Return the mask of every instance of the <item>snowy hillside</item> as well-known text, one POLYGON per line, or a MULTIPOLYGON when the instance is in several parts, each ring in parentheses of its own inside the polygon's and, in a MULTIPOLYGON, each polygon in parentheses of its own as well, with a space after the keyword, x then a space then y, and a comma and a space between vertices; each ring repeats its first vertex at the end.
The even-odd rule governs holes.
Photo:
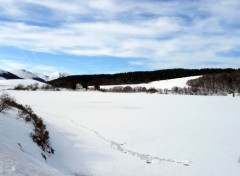
POLYGON ((112 88, 116 86, 121 86, 126 87, 124 86, 129 86, 134 88, 135 87, 145 87, 149 89, 149 88, 164 89, 170 89, 176 86, 177 87, 187 87, 186 81, 187 82, 189 80, 198 78, 201 76, 193 76, 189 77, 179 78, 174 79, 164 80, 156 81, 148 83, 140 84, 121 85, 116 85, 104 86, 100 86, 101 88, 106 89, 112 88))
POLYGON ((40 87, 47 84, 44 83, 36 80, 28 79, 17 79, 5 80, 1 80, 0 78, 0 90, 3 89, 11 89, 15 87, 20 84, 22 84, 24 86, 35 84, 37 83, 39 86, 40 87))
POLYGON ((0 113, 0 171, 0 175, 5 176, 23 176, 30 175, 39 176, 43 175, 50 176, 58 176, 63 175, 58 171, 51 166, 45 161, 41 155, 41 149, 34 143, 30 137, 30 133, 32 132, 33 128, 30 124, 26 124, 26 123, 16 118, 17 116, 17 111, 11 110, 4 113, 0 113))
POLYGON ((21 78, 26 79, 39 79, 39 77, 35 74, 29 71, 22 69, 18 70, 14 70, 10 72, 16 75, 21 78))
POLYGON ((20 78, 15 75, 7 71, 0 69, 0 80, 5 79, 18 79, 20 78))
POLYGON ((55 72, 49 75, 49 80, 48 78, 49 81, 52 80, 64 77, 71 76, 69 74, 61 72, 55 72))
POLYGON ((6 71, 0 69, 0 74, 6 73, 6 71))
POLYGON ((21 78, 24 79, 32 79, 40 81, 49 81, 60 78, 69 76, 71 75, 63 72, 43 73, 33 73, 29 71, 24 69, 14 70, 10 72, 6 71, 0 69, 0 79, 17 79, 21 78))
POLYGON ((240 102, 238 98, 227 97, 203 96, 185 96, 150 94, 144 94, 140 93, 132 94, 126 94, 91 92, 74 92, 70 91, 56 92, 39 91, 35 92, 13 91, 8 91, 21 103, 31 105, 34 111, 43 118, 47 125, 52 138, 52 143, 57 152, 54 160, 48 162, 53 165, 59 164, 54 168, 65 168, 64 170, 75 175, 112 176, 156 176, 160 175, 175 176, 224 176, 228 175, 233 176, 240 176, 240 142, 239 138, 240 130, 239 126, 240 120, 238 116, 240 112, 239 108, 240 102))
POLYGON ((31 72, 24 69, 19 69, 21 70, 15 70, 10 72, 12 73, 23 79, 31 79, 39 81, 44 82, 45 80, 41 78, 37 75, 31 72))
POLYGON ((70 76, 69 74, 61 72, 54 72, 49 74, 45 73, 46 74, 42 73, 37 73, 38 77, 39 77, 46 81, 49 81, 60 78, 70 76))

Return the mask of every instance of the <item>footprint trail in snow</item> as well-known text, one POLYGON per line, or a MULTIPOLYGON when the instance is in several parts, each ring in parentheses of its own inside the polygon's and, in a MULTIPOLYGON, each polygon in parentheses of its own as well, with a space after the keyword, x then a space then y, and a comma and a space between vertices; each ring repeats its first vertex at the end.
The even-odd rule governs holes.
POLYGON ((163 161, 168 162, 180 164, 186 166, 190 166, 190 164, 191 162, 187 160, 178 160, 167 158, 161 158, 156 156, 152 156, 147 154, 142 154, 135 151, 129 150, 125 148, 123 143, 118 143, 114 141, 110 140, 103 136, 98 132, 83 125, 77 123, 72 120, 71 121, 72 123, 77 126, 85 129, 92 132, 101 139, 109 143, 112 147, 113 148, 123 153, 127 154, 132 155, 139 158, 143 160, 147 163, 149 164, 155 161, 159 161, 159 162, 163 161))

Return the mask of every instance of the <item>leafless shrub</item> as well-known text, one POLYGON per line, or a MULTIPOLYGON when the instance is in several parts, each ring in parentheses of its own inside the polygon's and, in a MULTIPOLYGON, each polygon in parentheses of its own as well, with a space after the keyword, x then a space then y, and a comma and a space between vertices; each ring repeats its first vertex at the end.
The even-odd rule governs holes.
POLYGON ((240 92, 240 72, 238 71, 234 71, 236 72, 230 73, 212 74, 208 74, 203 76, 196 79, 190 80, 187 82, 188 86, 190 86, 192 93, 198 95, 213 95, 211 94, 218 95, 222 95, 233 94, 233 97, 236 93, 240 92))
POLYGON ((149 88, 147 91, 147 93, 154 93, 158 92, 158 90, 154 88, 149 88))
POLYGON ((12 89, 16 90, 26 90, 27 89, 23 84, 19 84, 12 89))
POLYGON ((26 122, 32 122, 33 126, 34 126, 34 130, 30 135, 30 136, 32 139, 43 151, 48 153, 49 154, 54 154, 54 150, 51 146, 49 140, 49 133, 46 129, 46 126, 43 121, 42 118, 38 117, 33 111, 30 106, 24 106, 20 104, 19 104, 11 97, 7 94, 2 94, 0 97, 0 112, 2 112, 5 110, 12 108, 12 107, 18 109, 18 117, 26 122))
POLYGON ((11 106, 9 105, 12 101, 16 101, 6 93, 3 93, 0 97, 0 112, 3 112, 9 109, 11 109, 11 106))

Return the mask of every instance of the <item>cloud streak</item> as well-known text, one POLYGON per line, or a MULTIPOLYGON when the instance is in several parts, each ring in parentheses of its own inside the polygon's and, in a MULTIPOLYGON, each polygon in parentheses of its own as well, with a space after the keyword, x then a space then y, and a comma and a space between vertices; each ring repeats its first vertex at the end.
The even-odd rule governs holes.
MULTIPOLYGON (((37 72, 50 73, 52 72, 59 71, 57 67, 46 65, 34 65, 31 63, 17 60, 11 59, 0 59, 0 64, 2 69, 12 72, 10 71, 15 70, 22 68, 30 70, 33 70, 37 72)), ((64 69, 63 67, 62 69, 64 69)))
POLYGON ((1 14, 6 20, 0 20, 0 46, 9 46, 31 51, 82 56, 107 56, 122 57, 123 59, 136 58, 136 61, 131 61, 131 64, 141 64, 143 59, 145 59, 146 67, 154 69, 162 68, 183 67, 215 67, 212 63, 216 62, 221 63, 220 67, 240 67, 240 61, 231 55, 221 54, 230 52, 239 48, 240 34, 240 15, 238 11, 240 4, 239 0, 217 1, 213 0, 187 1, 147 1, 143 0, 135 1, 105 0, 101 1, 93 0, 86 1, 70 0, 72 1, 54 0, 43 1, 27 0, 11 1, 3 0, 0 6, 1 14), (43 16, 43 11, 51 16, 43 16), (142 61, 137 61, 138 57, 142 61))

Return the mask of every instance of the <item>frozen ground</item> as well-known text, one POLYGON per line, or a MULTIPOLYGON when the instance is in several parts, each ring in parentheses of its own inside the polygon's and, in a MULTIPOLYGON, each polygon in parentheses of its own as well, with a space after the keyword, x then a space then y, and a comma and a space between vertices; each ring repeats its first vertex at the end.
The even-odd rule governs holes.
POLYGON ((116 86, 121 86, 126 87, 124 86, 137 87, 145 87, 149 89, 149 88, 164 89, 172 89, 174 87, 188 87, 186 83, 189 80, 198 78, 201 76, 193 76, 189 77, 179 78, 166 80, 154 81, 149 83, 141 84, 136 84, 120 85, 113 85, 105 86, 101 86, 101 88, 103 88, 107 89, 112 88, 116 86))
POLYGON ((150 94, 99 93, 97 92, 55 92, 39 91, 35 92, 21 91, 7 91, 16 98, 19 103, 31 105, 34 111, 44 119, 50 132, 53 146, 56 150, 56 154, 48 160, 47 166, 52 167, 65 174, 104 176, 157 176, 161 175, 172 176, 211 176, 215 175, 220 176, 236 176, 240 175, 240 119, 240 102, 238 98, 227 97, 201 96, 185 96, 150 94))

